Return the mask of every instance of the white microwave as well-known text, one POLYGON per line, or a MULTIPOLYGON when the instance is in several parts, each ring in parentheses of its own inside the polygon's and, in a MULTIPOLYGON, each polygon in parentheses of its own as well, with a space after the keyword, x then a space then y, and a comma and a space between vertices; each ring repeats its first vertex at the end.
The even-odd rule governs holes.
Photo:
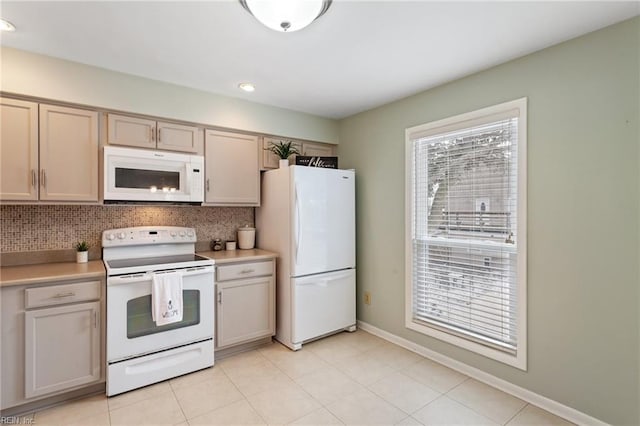
POLYGON ((103 198, 105 203, 137 202, 160 203, 182 203, 201 204, 204 199, 204 156, 192 155, 161 151, 104 146, 104 163, 103 198))

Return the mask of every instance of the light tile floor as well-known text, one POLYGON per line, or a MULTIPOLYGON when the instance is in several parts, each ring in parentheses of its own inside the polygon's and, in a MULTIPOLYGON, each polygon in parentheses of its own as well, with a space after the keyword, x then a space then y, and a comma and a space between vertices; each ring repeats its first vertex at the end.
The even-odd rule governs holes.
POLYGON ((36 426, 59 425, 256 425, 273 424, 319 425, 342 424, 365 425, 383 424, 418 425, 566 425, 570 423, 543 410, 361 330, 353 333, 342 333, 303 346, 302 351, 294 352, 277 343, 217 361, 214 367, 110 398, 95 396, 34 413, 33 418, 36 426))

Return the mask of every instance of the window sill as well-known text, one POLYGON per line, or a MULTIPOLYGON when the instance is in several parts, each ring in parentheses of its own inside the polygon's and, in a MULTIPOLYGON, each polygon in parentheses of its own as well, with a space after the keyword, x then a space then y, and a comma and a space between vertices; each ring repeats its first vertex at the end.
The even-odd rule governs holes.
POLYGON ((518 350, 515 355, 495 349, 473 341, 440 330, 421 323, 416 322, 411 318, 406 318, 405 323, 406 328, 443 341, 453 345, 467 350, 527 372, 526 345, 519 343, 518 350))

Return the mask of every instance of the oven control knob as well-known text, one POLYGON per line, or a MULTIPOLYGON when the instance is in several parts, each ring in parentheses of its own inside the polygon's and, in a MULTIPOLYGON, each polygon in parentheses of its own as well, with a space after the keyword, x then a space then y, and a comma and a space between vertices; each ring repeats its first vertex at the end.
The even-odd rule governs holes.
POLYGON ((185 236, 185 232, 184 231, 180 231, 180 237, 184 237, 185 236))
POLYGON ((115 239, 115 235, 113 234, 107 234, 106 239, 107 237, 107 240, 111 241, 115 239))
POLYGON ((189 237, 193 237, 194 235, 195 234, 191 231, 188 231, 187 236, 189 237))
POLYGON ((124 232, 122 232, 118 234, 118 238, 120 239, 124 239, 126 236, 124 232))
POLYGON ((171 237, 176 237, 176 235, 177 235, 175 231, 171 231, 173 232, 170 232, 171 237))

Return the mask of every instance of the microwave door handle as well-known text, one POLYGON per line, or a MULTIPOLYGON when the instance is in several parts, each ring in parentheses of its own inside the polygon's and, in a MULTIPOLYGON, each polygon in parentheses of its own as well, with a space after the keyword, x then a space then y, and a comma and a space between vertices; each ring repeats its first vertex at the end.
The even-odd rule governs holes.
POLYGON ((183 189, 183 192, 188 195, 192 195, 191 192, 191 188, 193 177, 192 167, 191 167, 190 163, 184 166, 186 170, 185 177, 186 180, 185 185, 183 189))

